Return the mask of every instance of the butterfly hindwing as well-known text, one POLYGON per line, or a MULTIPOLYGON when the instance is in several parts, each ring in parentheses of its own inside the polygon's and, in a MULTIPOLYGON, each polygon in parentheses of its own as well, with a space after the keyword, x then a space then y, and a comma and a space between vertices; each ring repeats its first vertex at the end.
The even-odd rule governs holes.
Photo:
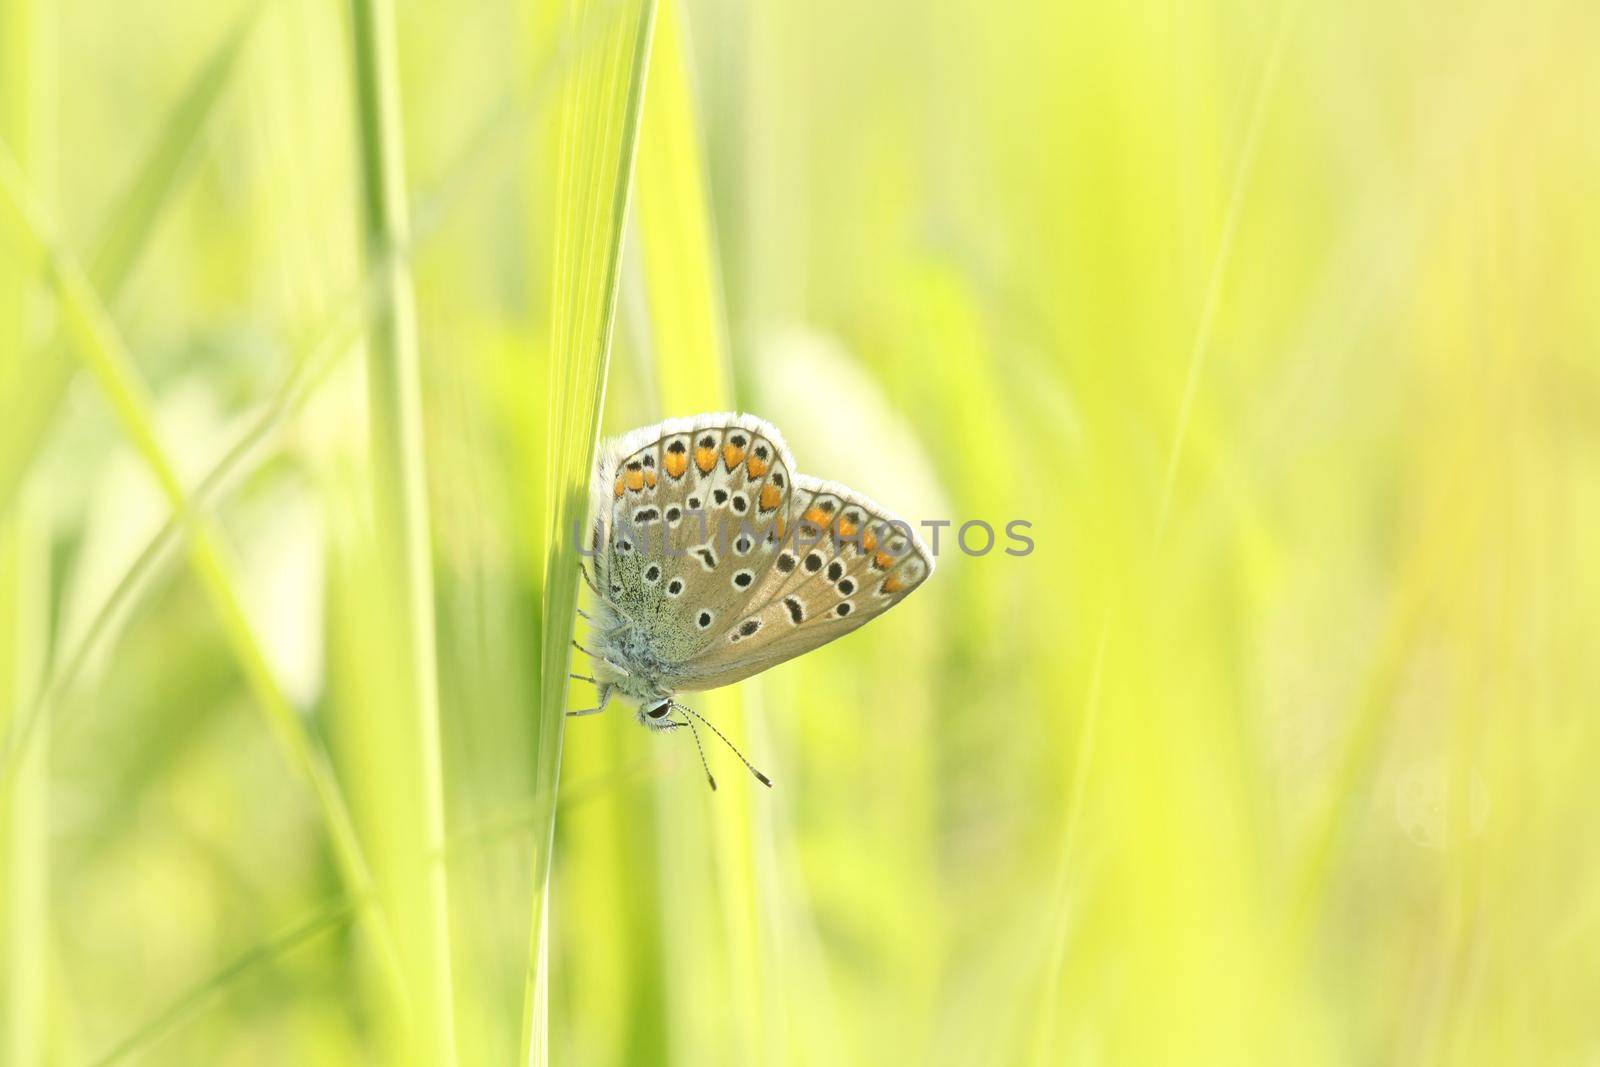
POLYGON ((721 641, 711 643, 688 662, 674 684, 684 690, 709 689, 732 683, 847 634, 898 603, 932 573, 933 558, 909 525, 882 507, 841 485, 800 476, 796 481, 792 505, 771 564, 753 594, 721 630, 721 641))

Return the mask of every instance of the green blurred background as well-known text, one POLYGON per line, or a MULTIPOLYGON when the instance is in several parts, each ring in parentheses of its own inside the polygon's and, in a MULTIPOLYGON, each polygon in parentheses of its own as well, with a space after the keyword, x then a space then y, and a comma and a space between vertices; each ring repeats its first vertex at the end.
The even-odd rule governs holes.
POLYGON ((1600 1063, 1600 776, 1600 65, 1600 9, 1582 2, 855 3, 838 0, 520 2, 0 0, 0 1064, 981 1064, 1600 1063), (770 794, 713 751, 723 789, 707 791, 686 739, 648 735, 618 711, 563 725, 593 691, 564 683, 577 564, 564 530, 580 509, 593 437, 674 415, 739 408, 776 422, 806 472, 855 485, 911 518, 1032 522, 1033 554, 964 556, 947 531, 928 587, 857 635, 697 703, 779 783, 770 794))

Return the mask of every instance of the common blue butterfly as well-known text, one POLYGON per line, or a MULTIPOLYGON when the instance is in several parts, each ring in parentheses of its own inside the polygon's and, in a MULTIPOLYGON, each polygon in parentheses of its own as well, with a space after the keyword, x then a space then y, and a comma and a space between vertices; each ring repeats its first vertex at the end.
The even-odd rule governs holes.
MULTIPOLYGON (((900 602, 932 574, 935 560, 911 525, 871 500, 841 485, 800 474, 777 428, 754 415, 719 413, 671 420, 635 430, 601 446, 592 489, 588 536, 595 572, 583 572, 596 601, 588 646, 573 644, 593 661, 593 675, 573 675, 598 686, 599 704, 568 715, 598 714, 616 694, 636 703, 638 723, 658 732, 690 727, 704 763, 696 721, 716 729, 675 697, 732 684, 851 632, 900 602)), ((770 780, 745 760, 752 773, 770 787, 770 780)))

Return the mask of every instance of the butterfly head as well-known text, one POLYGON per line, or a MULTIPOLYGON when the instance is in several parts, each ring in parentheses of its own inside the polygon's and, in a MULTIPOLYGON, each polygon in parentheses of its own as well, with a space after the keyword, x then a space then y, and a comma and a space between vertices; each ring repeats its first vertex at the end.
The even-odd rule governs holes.
POLYGON ((672 729, 678 724, 672 721, 670 714, 674 705, 670 696, 641 702, 637 712, 637 719, 640 724, 653 731, 664 732, 672 729))

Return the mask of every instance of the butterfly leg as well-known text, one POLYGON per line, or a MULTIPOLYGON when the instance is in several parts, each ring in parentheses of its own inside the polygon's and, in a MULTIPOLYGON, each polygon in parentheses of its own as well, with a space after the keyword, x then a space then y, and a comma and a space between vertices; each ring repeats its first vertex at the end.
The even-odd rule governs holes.
POLYGON ((602 661, 619 674, 625 677, 631 674, 628 670, 606 657, 585 648, 574 639, 571 643, 574 648, 594 659, 602 661))
POLYGON ((591 577, 585 564, 581 560, 579 566, 580 572, 585 582, 591 591, 598 597, 605 599, 604 595, 600 591, 591 577))
POLYGON ((566 714, 570 717, 579 717, 597 714, 603 711, 608 704, 613 686, 601 683, 599 704, 592 708, 569 710, 566 714))

